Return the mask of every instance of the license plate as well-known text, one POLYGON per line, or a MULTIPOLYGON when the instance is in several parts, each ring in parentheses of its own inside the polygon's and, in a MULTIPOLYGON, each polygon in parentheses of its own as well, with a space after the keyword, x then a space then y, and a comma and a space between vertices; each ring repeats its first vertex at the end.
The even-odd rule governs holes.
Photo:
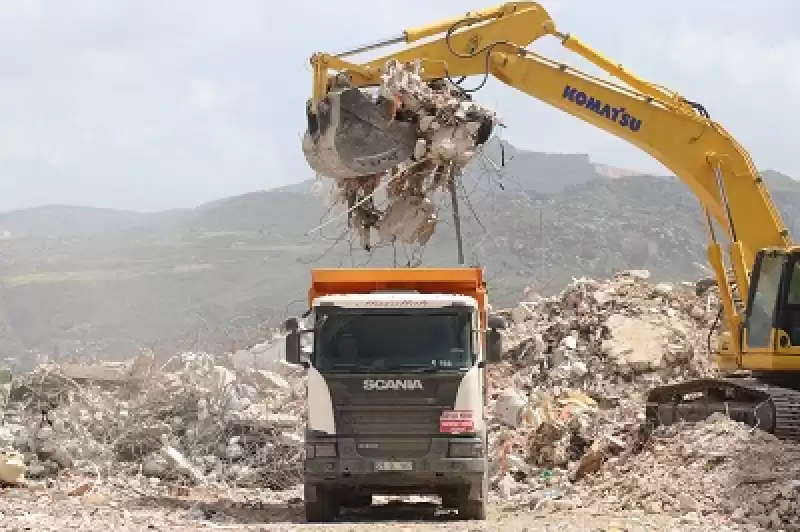
POLYGON ((470 432, 474 432, 474 427, 473 412, 468 410, 446 410, 442 412, 440 419, 440 432, 455 434, 470 432))
POLYGON ((375 462, 375 471, 412 471, 412 462, 375 462))

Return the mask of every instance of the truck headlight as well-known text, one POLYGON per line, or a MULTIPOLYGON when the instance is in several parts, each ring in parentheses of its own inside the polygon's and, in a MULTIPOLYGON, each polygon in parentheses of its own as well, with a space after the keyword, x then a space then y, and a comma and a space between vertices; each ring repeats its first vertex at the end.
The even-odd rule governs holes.
POLYGON ((455 458, 476 458, 484 456, 484 447, 482 442, 450 442, 449 455, 455 458))
POLYGON ((315 456, 319 458, 329 458, 336 457, 336 445, 332 443, 327 443, 323 444, 315 444, 315 456))

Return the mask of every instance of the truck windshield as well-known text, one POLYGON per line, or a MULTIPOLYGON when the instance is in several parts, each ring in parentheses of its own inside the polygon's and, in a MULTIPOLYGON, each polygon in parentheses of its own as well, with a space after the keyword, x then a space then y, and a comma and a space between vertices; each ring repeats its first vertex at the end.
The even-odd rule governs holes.
POLYGON ((464 309, 451 309, 398 312, 376 310, 369 313, 345 309, 318 309, 317 318, 314 364, 319 370, 355 370, 366 371, 397 370, 416 368, 433 369, 457 369, 470 367, 473 361, 471 339, 471 313, 464 309))

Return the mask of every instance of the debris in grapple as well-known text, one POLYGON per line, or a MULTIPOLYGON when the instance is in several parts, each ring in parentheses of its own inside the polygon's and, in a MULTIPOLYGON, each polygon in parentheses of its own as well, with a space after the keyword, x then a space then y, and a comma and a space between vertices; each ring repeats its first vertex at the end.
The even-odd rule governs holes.
POLYGON ((359 235, 362 247, 369 250, 372 229, 376 230, 380 242, 396 241, 424 246, 432 235, 437 221, 432 196, 436 190, 447 192, 449 179, 460 174, 490 136, 498 120, 494 113, 473 102, 461 88, 446 80, 423 81, 420 62, 405 65, 393 60, 385 64, 377 94, 349 86, 346 76, 340 74, 331 80, 332 89, 313 111, 308 105, 308 129, 303 140, 303 151, 310 166, 321 176, 337 180, 332 202, 346 205, 349 210, 349 227, 359 235), (386 207, 379 209, 374 197, 382 179, 386 180, 386 207))

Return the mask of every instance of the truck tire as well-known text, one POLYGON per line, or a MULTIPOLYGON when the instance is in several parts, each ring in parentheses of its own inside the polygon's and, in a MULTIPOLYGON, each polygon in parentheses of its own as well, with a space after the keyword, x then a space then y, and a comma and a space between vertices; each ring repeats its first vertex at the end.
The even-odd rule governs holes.
POLYGON ((304 486, 304 505, 306 522, 315 523, 330 522, 338 517, 340 508, 338 501, 332 491, 318 487, 310 486, 304 486), (314 493, 313 497, 310 496, 312 489, 314 493))
POLYGON ((356 509, 365 508, 371 506, 372 502, 372 497, 369 495, 359 494, 349 496, 343 499, 341 505, 346 508, 352 509, 356 509))
POLYGON ((478 520, 482 521, 487 519, 487 501, 485 500, 463 500, 458 509, 458 517, 463 520, 478 520))
POLYGON ((441 495, 442 507, 446 509, 457 509, 459 504, 459 499, 456 494, 449 493, 441 495))
POLYGON ((457 506, 458 518, 462 520, 486 520, 487 516, 488 494, 488 478, 484 476, 481 482, 481 500, 470 499, 469 497, 471 490, 469 489, 464 490, 460 495, 457 506))

